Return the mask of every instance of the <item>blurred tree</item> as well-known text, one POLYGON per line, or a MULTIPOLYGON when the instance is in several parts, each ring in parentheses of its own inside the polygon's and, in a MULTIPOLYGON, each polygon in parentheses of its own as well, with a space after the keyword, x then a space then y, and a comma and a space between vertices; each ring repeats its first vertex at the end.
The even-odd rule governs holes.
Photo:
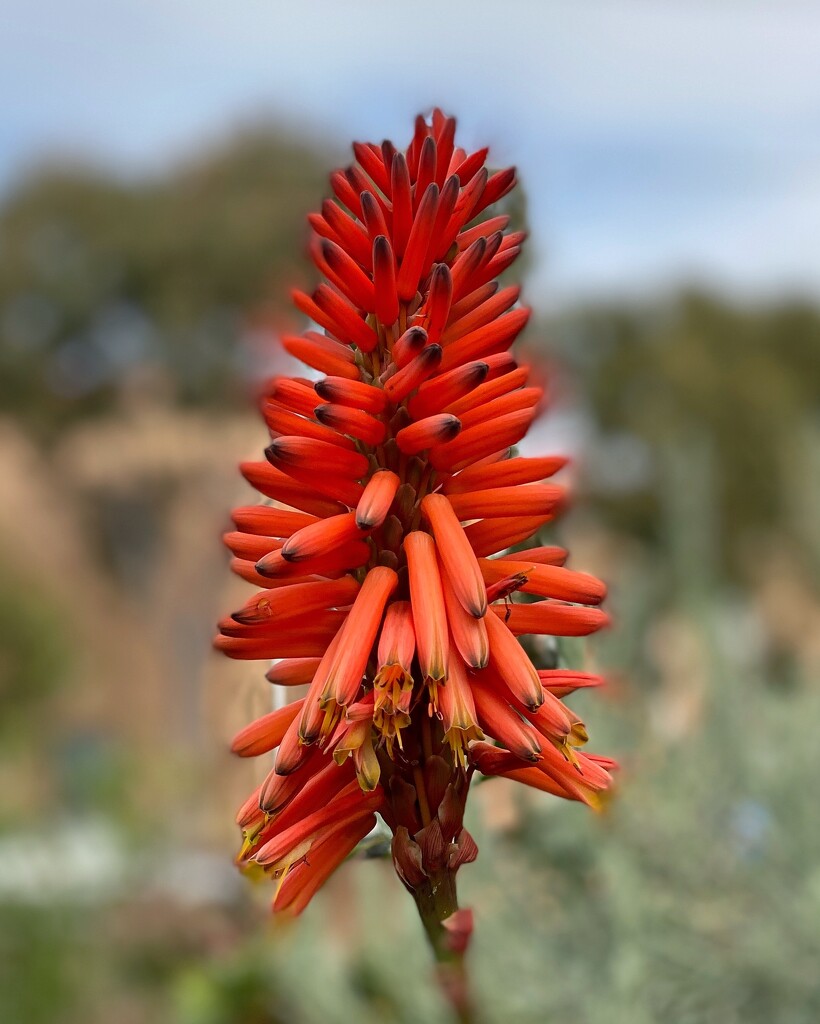
MULTIPOLYGON (((601 437, 593 444, 587 487, 612 524, 661 546, 714 562, 712 570, 737 575, 751 544, 762 534, 781 532, 802 547, 809 539, 790 509, 809 500, 815 508, 820 481, 811 479, 810 441, 820 423, 820 317, 816 309, 796 301, 770 307, 737 308, 703 294, 691 293, 653 307, 598 306, 562 317, 552 334, 560 355, 577 377, 601 437), (684 508, 688 510, 674 540, 663 535, 671 526, 667 510, 684 508), (683 530, 700 531, 701 539, 680 537, 683 530)), ((689 560, 689 572, 700 568, 689 560)))
POLYGON ((323 179, 328 160, 273 129, 257 130, 235 139, 218 152, 158 178, 129 183, 90 169, 51 169, 29 177, 0 209, 0 406, 43 438, 70 420, 110 408, 119 387, 138 367, 157 367, 181 401, 224 404, 234 397, 243 370, 238 342, 242 316, 253 304, 264 303, 274 311, 285 308, 293 265, 300 257, 297 240, 305 236, 304 215, 326 188, 323 179))

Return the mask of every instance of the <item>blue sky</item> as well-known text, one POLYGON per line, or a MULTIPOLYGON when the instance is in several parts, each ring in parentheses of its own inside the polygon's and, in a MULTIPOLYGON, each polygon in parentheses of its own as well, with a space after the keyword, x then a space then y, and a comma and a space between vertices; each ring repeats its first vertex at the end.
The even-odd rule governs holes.
POLYGON ((276 115, 341 144, 353 137, 405 139, 415 112, 437 102, 458 115, 465 144, 491 143, 496 163, 516 162, 530 198, 535 265, 529 298, 548 306, 590 295, 635 294, 693 279, 752 298, 820 288, 820 4, 806 0, 561 0, 461 0, 403 3, 369 0, 232 0, 2 0, 0 20, 0 183, 7 186, 33 162, 54 153, 92 156, 131 174, 154 171, 260 116, 276 115))

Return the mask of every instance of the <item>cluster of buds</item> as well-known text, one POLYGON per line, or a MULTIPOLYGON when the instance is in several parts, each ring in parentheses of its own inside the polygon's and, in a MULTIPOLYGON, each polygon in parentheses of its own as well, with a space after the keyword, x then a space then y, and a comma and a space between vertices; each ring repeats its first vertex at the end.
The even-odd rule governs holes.
POLYGON ((515 184, 514 168, 488 173, 485 148, 469 154, 455 145, 455 121, 435 109, 430 123, 420 116, 406 152, 389 144, 354 144, 355 164, 329 178, 335 196, 310 217, 312 258, 325 280, 310 294, 294 291, 295 305, 318 327, 283 339, 284 347, 323 377, 274 377, 260 405, 272 439, 264 460, 242 464, 243 475, 270 502, 234 510, 235 530, 225 536, 234 571, 260 590, 221 624, 216 646, 232 658, 271 660, 267 678, 281 687, 307 685, 307 694, 243 728, 232 744, 241 757, 277 752, 268 775, 238 812, 244 840, 238 861, 258 866, 276 881, 273 909, 296 914, 381 817, 392 832, 393 859, 400 878, 412 893, 441 958, 464 950, 471 922, 455 901, 454 872, 478 854, 462 822, 472 774, 501 776, 596 808, 611 783, 612 760, 583 752, 587 730, 561 699, 576 689, 601 683, 596 675, 535 667, 518 639, 521 635, 582 636, 605 626, 604 585, 594 577, 565 568, 566 550, 548 545, 512 551, 554 518, 566 500, 563 486, 551 481, 564 459, 519 457, 512 452, 540 410, 543 394, 508 350, 530 317, 515 286, 500 287, 497 279, 519 254, 524 235, 508 229, 509 217, 487 213, 515 184))

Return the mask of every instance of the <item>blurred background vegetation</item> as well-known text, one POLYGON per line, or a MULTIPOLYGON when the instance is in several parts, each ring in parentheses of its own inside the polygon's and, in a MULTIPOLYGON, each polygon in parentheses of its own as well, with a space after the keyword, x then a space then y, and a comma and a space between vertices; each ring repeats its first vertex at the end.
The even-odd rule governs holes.
MULTIPOLYGON (((231 505, 249 498, 232 467, 265 440, 249 403, 254 380, 280 358, 270 346, 269 325, 288 324, 287 289, 304 271, 304 213, 318 201, 334 156, 262 127, 165 174, 128 181, 85 166, 43 168, 5 196, 0 207, 0 528, 0 791, 0 1020, 12 1023, 241 1024, 444 1021, 413 908, 385 863, 348 863, 295 927, 270 924, 262 892, 234 877, 231 815, 252 782, 252 767, 230 763, 224 741, 269 699, 258 667, 215 662, 209 651, 211 624, 236 595, 217 538, 231 505)), ((477 913, 474 973, 486 1021, 576 1021, 580 1024, 814 1024, 820 1017, 820 847, 813 784, 820 713, 820 310, 801 300, 739 305, 716 294, 691 291, 568 309, 530 328, 527 343, 550 358, 556 407, 542 438, 573 437, 577 507, 557 531, 579 567, 610 580, 616 629, 569 659, 605 669, 612 680, 605 694, 577 698, 598 751, 619 755, 625 766, 619 799, 601 817, 494 780, 476 787, 472 826, 483 855, 461 874, 464 899, 477 913)))

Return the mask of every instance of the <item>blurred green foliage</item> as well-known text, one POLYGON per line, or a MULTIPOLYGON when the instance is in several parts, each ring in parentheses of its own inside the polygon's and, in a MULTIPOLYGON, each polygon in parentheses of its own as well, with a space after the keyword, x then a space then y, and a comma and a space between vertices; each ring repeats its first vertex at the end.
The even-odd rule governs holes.
POLYGON ((47 698, 66 682, 72 669, 73 652, 66 625, 64 611, 53 602, 50 595, 12 570, 0 559, 0 703, 4 709, 0 721, 0 747, 7 755, 31 740, 27 728, 42 710, 47 698))
MULTIPOLYGON (((820 315, 817 308, 799 300, 746 309, 700 292, 678 297, 642 305, 600 305, 562 317, 552 333, 554 354, 573 369, 581 398, 600 433, 591 447, 594 458, 586 486, 600 513, 613 527, 661 547, 671 539, 663 533, 669 524, 667 503, 713 519, 702 527, 711 537, 712 580, 738 579, 760 534, 780 533, 815 558, 814 571, 820 570, 817 518, 820 513, 820 477, 816 458, 820 445, 820 315)), ((691 579, 693 563, 685 558, 683 575, 691 579)))
POLYGON ((326 158, 320 161, 308 147, 262 129, 233 141, 222 150, 161 178, 129 182, 89 169, 57 169, 30 176, 0 207, 0 406, 45 438, 64 423, 111 407, 121 380, 137 366, 155 366, 162 372, 180 401, 223 404, 235 398, 244 368, 238 362, 237 339, 243 317, 252 306, 266 303, 280 310, 286 306, 299 238, 306 238, 304 216, 325 188, 326 158))

